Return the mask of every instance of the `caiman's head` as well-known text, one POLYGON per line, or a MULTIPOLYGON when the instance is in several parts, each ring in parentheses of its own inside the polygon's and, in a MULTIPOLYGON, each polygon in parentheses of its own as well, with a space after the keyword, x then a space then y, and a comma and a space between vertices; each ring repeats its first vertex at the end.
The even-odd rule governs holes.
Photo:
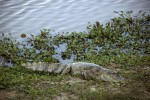
POLYGON ((92 78, 93 79, 100 80, 108 82, 122 82, 120 83, 124 82, 124 78, 121 76, 119 72, 112 70, 104 68, 101 68, 93 67, 89 69, 88 68, 84 70, 86 70, 86 73, 84 73, 85 78, 88 79, 88 77, 92 78))
POLYGON ((102 73, 100 77, 103 81, 114 82, 123 82, 124 78, 121 76, 119 72, 110 70, 105 71, 107 72, 102 73))

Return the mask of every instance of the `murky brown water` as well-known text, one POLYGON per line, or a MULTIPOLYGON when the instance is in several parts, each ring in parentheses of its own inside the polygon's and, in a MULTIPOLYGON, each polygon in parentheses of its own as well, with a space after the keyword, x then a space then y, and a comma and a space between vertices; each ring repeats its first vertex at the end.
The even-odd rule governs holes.
POLYGON ((91 22, 94 23, 95 21, 99 21, 102 23, 104 23, 115 15, 112 11, 119 11, 121 10, 126 11, 130 10, 137 11, 141 10, 145 11, 150 12, 150 0, 16 0, 0 0, 0 34, 3 32, 12 32, 15 34, 13 35, 18 35, 20 33, 36 33, 40 30, 44 28, 52 29, 56 31, 57 32, 63 32, 70 31, 68 32, 75 31, 85 31, 87 23, 87 22, 91 22))

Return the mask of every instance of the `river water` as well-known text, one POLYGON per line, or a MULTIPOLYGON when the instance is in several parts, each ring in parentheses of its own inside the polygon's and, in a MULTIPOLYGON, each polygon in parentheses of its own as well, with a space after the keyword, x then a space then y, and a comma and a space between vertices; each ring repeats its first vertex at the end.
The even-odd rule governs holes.
POLYGON ((146 11, 149 15, 150 13, 150 0, 16 0, 0 0, 0 34, 3 32, 7 33, 9 32, 13 33, 14 36, 21 36, 18 34, 24 33, 28 33, 37 34, 40 30, 45 28, 54 30, 57 32, 67 32, 78 31, 76 32, 82 31, 86 31, 86 27, 88 22, 94 23, 96 21, 103 23, 107 22, 111 18, 115 16, 115 13, 112 11, 125 11, 134 10, 132 11, 137 12, 140 10, 146 11))
MULTIPOLYGON (((35 35, 39 33, 41 29, 51 29, 56 31, 54 32, 67 32, 78 31, 76 32, 86 31, 86 27, 88 23, 88 22, 95 23, 93 22, 98 21, 101 23, 105 23, 115 16, 115 13, 112 11, 127 11, 132 10, 136 13, 135 14, 141 10, 142 10, 148 14, 150 14, 150 0, 0 0, 0 34, 5 33, 9 33, 9 32, 13 33, 13 36, 21 40, 20 35, 20 34, 25 33, 30 33, 35 34, 35 35)), ((58 60, 63 63, 73 62, 74 56, 72 55, 71 59, 65 60, 62 59, 60 55, 54 55, 54 58, 60 59, 58 60)), ((61 54, 62 50, 66 49, 66 45, 62 45, 61 48, 56 49, 56 52, 61 54)))

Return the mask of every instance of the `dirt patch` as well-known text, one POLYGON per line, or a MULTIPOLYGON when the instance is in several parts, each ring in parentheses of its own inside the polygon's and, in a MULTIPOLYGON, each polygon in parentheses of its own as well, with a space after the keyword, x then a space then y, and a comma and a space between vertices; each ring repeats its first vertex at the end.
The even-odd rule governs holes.
POLYGON ((70 77, 66 80, 62 80, 61 83, 62 84, 71 84, 72 85, 78 83, 78 84, 85 83, 87 81, 77 77, 70 77))
POLYGON ((1 90, 0 93, 0 100, 5 100, 6 98, 6 92, 3 90, 1 90))
POLYGON ((149 85, 150 81, 150 66, 138 66, 134 68, 134 69, 126 71, 124 71, 124 73, 126 77, 126 81, 125 83, 121 88, 122 93, 126 94, 126 95, 134 97, 134 99, 138 99, 137 98, 141 100, 145 100, 146 99, 150 100, 150 83, 149 85))
POLYGON ((34 84, 35 87, 40 88, 38 87, 46 88, 50 86, 60 85, 71 84, 69 85, 79 84, 83 84, 87 82, 87 80, 84 80, 78 77, 70 77, 72 76, 69 77, 65 79, 65 78, 62 80, 58 82, 56 81, 42 81, 35 84, 37 85, 34 84))
POLYGON ((61 94, 53 98, 52 100, 78 100, 79 98, 73 94, 65 93, 61 93, 61 94))
POLYGON ((5 100, 9 98, 10 99, 15 98, 17 96, 16 91, 12 91, 8 92, 4 90, 0 90, 0 100, 5 100))

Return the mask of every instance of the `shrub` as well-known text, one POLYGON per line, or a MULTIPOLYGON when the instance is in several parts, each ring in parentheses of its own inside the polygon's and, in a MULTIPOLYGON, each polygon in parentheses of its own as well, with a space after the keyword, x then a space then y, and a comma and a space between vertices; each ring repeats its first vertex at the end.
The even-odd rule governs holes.
POLYGON ((147 15, 141 11, 139 12, 137 16, 133 16, 133 12, 131 11, 126 12, 120 11, 122 12, 114 12, 120 15, 119 16, 119 17, 112 18, 110 22, 109 22, 104 25, 100 24, 98 21, 94 24, 89 23, 87 27, 88 32, 78 32, 80 33, 74 32, 70 33, 56 34, 55 36, 51 36, 50 32, 51 31, 46 29, 42 30, 41 30, 40 34, 36 36, 30 33, 30 37, 27 37, 25 33, 20 36, 26 40, 23 42, 17 42, 16 39, 12 38, 11 33, 9 37, 7 37, 2 32, 2 38, 0 41, 0 57, 1 57, 7 61, 11 61, 14 63, 19 64, 26 61, 35 61, 54 62, 58 62, 58 59, 53 58, 53 54, 54 55, 58 53, 54 50, 61 44, 65 43, 67 44, 66 49, 66 51, 61 52, 60 56, 64 59, 70 59, 72 54, 73 55, 75 56, 74 60, 77 61, 85 61, 101 63, 105 62, 108 63, 115 60, 115 61, 119 61, 120 62, 122 60, 116 60, 117 59, 121 59, 121 57, 126 59, 134 57, 139 57, 146 56, 150 54, 150 44, 149 46, 150 38, 150 15, 147 15), (101 59, 101 61, 98 60, 101 59))

